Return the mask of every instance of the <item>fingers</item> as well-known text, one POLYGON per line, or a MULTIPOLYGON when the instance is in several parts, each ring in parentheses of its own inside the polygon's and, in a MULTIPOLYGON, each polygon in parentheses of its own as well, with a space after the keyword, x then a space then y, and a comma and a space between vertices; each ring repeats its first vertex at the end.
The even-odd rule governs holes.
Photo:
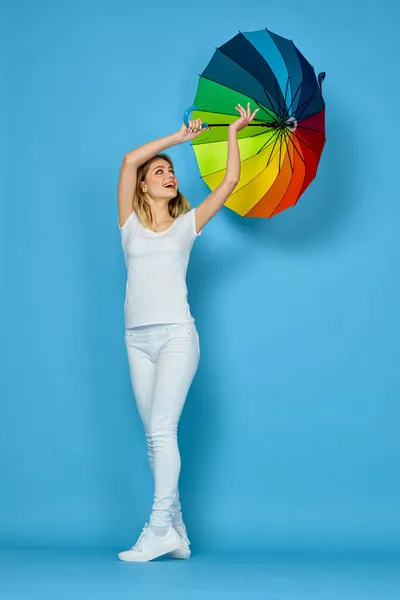
POLYGON ((252 114, 251 111, 250 106, 250 102, 247 103, 247 107, 246 111, 240 104, 237 105, 239 108, 242 116, 247 124, 251 122, 254 118, 258 112, 259 108, 255 109, 255 110, 252 114))
POLYGON ((241 111, 242 116, 246 119, 249 119, 250 117, 250 103, 247 104, 247 109, 244 109, 239 103, 238 105, 241 111))
POLYGON ((239 104, 235 107, 240 113, 241 119, 245 119, 246 117, 246 113, 242 106, 239 104))
POLYGON ((191 120, 189 121, 188 132, 191 133, 196 132, 202 129, 202 120, 200 119, 194 119, 196 120, 191 120))

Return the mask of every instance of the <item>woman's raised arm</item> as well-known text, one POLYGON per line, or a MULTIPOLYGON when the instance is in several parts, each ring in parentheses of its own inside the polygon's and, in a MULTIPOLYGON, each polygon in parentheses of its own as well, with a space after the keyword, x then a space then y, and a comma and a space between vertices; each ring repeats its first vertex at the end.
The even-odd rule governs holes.
POLYGON ((124 155, 123 161, 121 165, 118 186, 118 212, 119 226, 122 227, 133 210, 133 201, 137 180, 137 170, 139 166, 157 154, 168 148, 183 142, 185 140, 179 131, 176 133, 157 139, 140 146, 124 155))
POLYGON ((246 111, 239 103, 236 108, 241 115, 239 119, 230 124, 228 128, 228 144, 227 163, 225 175, 222 181, 206 198, 196 209, 195 213, 196 217, 196 231, 202 230, 205 225, 219 210, 224 204, 239 182, 241 169, 240 164, 240 153, 237 138, 237 133, 251 122, 259 109, 258 108, 252 113, 250 113, 250 103, 248 103, 246 111))
POLYGON ((193 140, 205 130, 201 128, 201 121, 198 119, 189 121, 189 128, 183 123, 178 131, 172 134, 149 142, 140 146, 124 155, 124 159, 121 165, 118 186, 118 210, 119 226, 122 227, 133 210, 133 201, 137 180, 137 168, 159 153, 171 147, 187 141, 193 140))

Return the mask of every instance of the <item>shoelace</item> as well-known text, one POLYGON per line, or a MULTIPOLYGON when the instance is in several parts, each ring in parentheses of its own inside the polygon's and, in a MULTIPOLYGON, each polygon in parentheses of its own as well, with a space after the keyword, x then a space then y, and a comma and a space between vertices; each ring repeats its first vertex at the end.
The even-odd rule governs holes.
POLYGON ((190 545, 190 542, 186 534, 184 529, 180 527, 176 529, 177 530, 180 536, 184 538, 188 545, 190 545))
POLYGON ((142 531, 136 543, 131 549, 132 550, 136 552, 140 552, 142 548, 142 543, 144 538, 148 531, 148 523, 146 523, 142 530, 142 531))

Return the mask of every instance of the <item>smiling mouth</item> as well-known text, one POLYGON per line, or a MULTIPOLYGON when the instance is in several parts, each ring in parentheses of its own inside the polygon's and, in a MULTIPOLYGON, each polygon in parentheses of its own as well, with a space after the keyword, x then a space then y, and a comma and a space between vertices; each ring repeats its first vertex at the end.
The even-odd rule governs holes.
POLYGON ((175 184, 169 184, 164 187, 171 187, 175 188, 175 184))

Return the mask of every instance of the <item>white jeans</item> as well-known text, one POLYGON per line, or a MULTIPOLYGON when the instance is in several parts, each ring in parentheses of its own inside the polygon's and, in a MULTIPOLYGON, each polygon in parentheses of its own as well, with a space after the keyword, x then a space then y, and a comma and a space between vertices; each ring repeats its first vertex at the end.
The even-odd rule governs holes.
POLYGON ((181 463, 177 439, 178 422, 190 387, 198 367, 200 352, 199 336, 194 322, 181 324, 159 324, 126 329, 125 336, 132 386, 139 413, 143 423, 147 442, 147 449, 150 466, 154 479, 154 500, 149 522, 156 526, 177 525, 182 524, 182 516, 178 485, 181 463))

